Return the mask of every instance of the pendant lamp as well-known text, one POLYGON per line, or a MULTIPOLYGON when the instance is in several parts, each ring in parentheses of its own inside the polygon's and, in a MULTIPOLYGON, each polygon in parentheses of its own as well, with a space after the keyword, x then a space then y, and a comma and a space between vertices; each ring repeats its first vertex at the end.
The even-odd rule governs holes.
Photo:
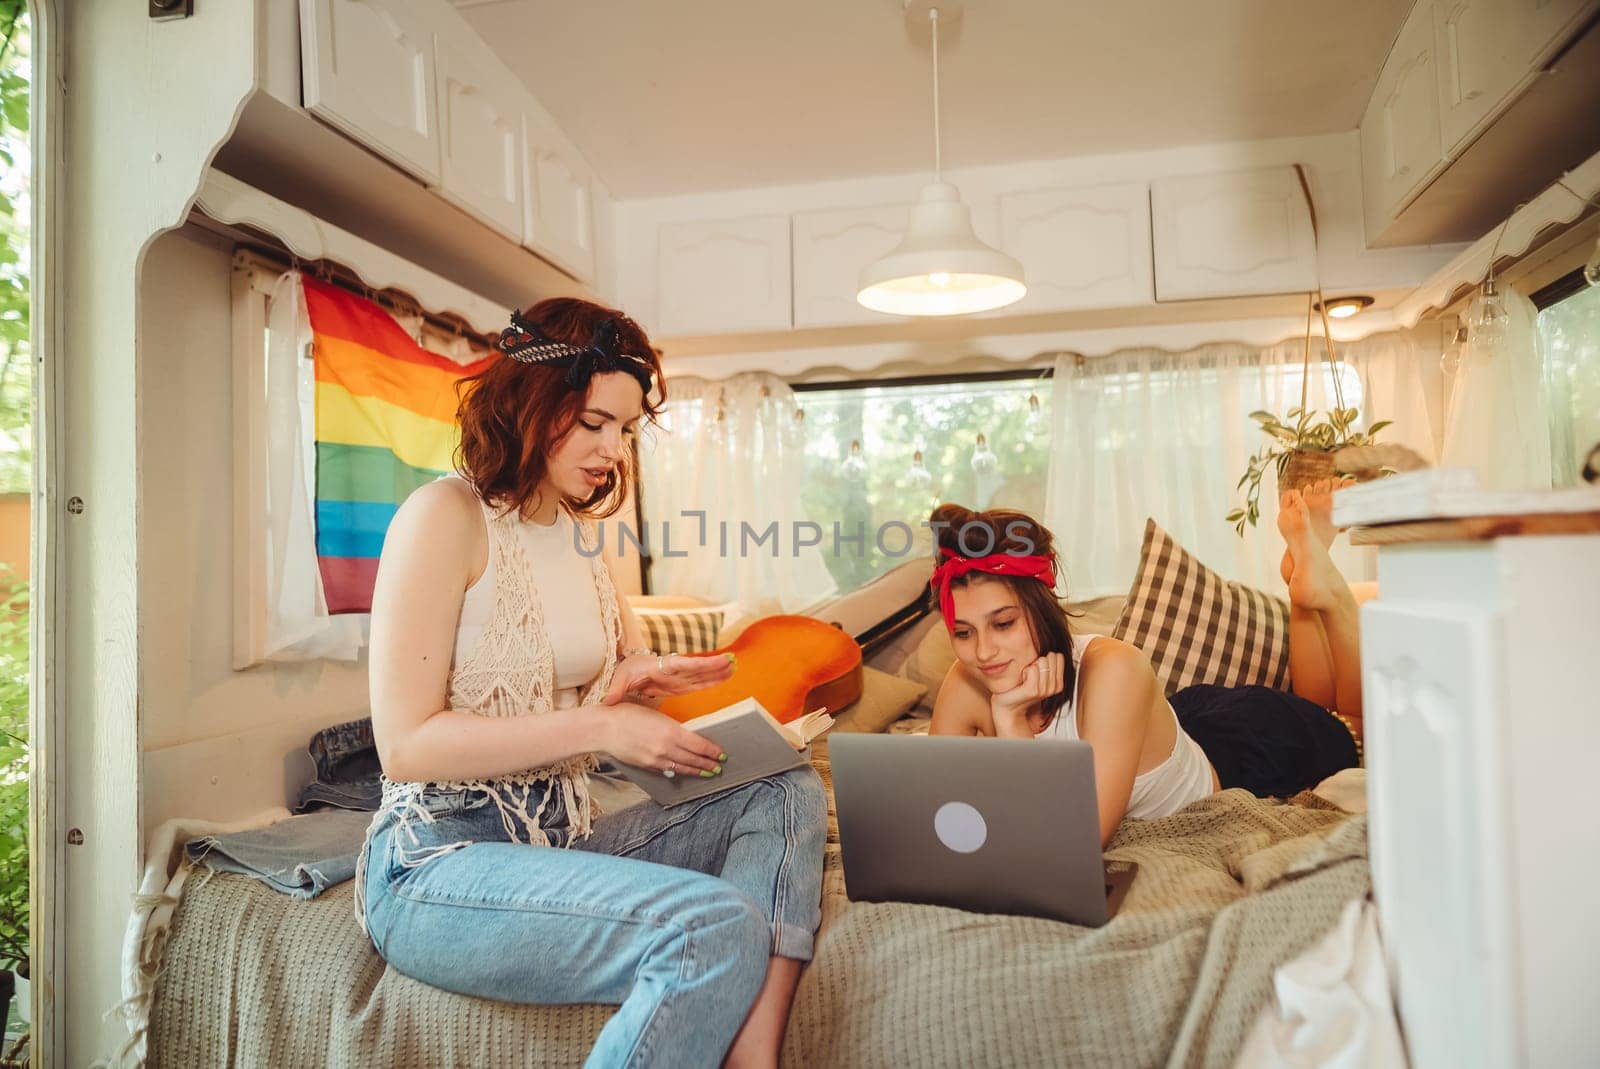
MULTIPOLYGON (((1026 293, 1021 263, 980 240, 972 229, 970 210, 954 185, 943 181, 940 137, 938 43, 940 8, 924 0, 904 0, 908 22, 926 10, 931 35, 934 118, 934 181, 924 186, 911 212, 906 235, 899 246, 861 271, 857 301, 870 310, 908 316, 941 316, 967 314, 1003 307, 1021 299, 1026 293)), ((960 0, 940 0, 947 12, 960 15, 960 0)))

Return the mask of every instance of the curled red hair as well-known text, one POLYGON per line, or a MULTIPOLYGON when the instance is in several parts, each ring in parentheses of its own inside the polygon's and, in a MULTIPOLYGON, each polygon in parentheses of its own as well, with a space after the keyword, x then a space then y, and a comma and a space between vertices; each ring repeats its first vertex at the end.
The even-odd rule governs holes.
MULTIPOLYGON (((500 357, 478 374, 458 382, 460 441, 455 457, 457 471, 472 484, 481 499, 492 506, 527 514, 537 500, 538 488, 548 473, 547 451, 571 431, 584 404, 586 391, 567 386, 565 369, 500 357)), ((659 357, 643 330, 622 312, 576 298, 555 298, 539 302, 521 313, 551 339, 585 347, 599 324, 608 318, 615 319, 620 351, 649 363, 655 390, 643 398, 643 417, 654 423, 666 396, 659 357)), ((583 500, 566 502, 580 516, 602 518, 614 514, 630 493, 634 456, 630 452, 601 486, 583 500)))

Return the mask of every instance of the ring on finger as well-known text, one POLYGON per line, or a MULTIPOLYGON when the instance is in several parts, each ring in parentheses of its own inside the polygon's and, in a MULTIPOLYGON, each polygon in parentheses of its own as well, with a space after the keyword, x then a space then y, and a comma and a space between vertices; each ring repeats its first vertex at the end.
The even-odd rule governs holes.
POLYGON ((670 779, 675 778, 676 774, 676 769, 675 762, 669 761, 668 767, 662 771, 663 777, 670 779))
POLYGON ((658 672, 664 672, 664 655, 658 655, 657 662, 658 672))

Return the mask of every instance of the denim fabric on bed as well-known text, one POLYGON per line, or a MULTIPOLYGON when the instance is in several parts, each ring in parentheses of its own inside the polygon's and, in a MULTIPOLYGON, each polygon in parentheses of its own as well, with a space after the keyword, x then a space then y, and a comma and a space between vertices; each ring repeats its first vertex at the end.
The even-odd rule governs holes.
POLYGON ((315 734, 307 746, 316 770, 316 778, 302 790, 295 812, 306 813, 325 808, 331 808, 372 812, 380 808, 382 798, 381 769, 375 745, 370 717, 325 728, 315 734))
POLYGON ((303 899, 313 898, 332 886, 353 878, 371 814, 337 809, 290 817, 264 828, 192 840, 185 845, 186 858, 215 870, 249 876, 284 894, 303 899))
POLYGON ((1287 798, 1312 787, 1339 770, 1360 765, 1351 732, 1325 708, 1291 693, 1262 686, 1218 686, 1202 684, 1186 687, 1169 699, 1182 728, 1197 742, 1212 764, 1223 789, 1241 787, 1260 797, 1287 798))

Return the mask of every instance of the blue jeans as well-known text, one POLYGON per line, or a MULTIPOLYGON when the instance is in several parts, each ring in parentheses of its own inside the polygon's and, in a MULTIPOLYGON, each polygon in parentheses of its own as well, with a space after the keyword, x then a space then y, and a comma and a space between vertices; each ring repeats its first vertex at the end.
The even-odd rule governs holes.
MULTIPOLYGON (((647 802, 596 819, 592 835, 567 849, 510 842, 496 808, 482 792, 429 789, 420 799, 432 822, 385 813, 368 837, 365 893, 367 928, 379 953, 403 974, 453 992, 519 1003, 614 1003, 621 1007, 601 1031, 587 1066, 715 1067, 724 1056, 761 988, 771 955, 809 961, 820 912, 821 862, 826 825, 824 792, 816 772, 808 766, 668 810, 647 802), (471 845, 445 852, 439 848, 465 840, 471 845)), ((549 829, 553 844, 566 841, 564 827, 549 829)))

